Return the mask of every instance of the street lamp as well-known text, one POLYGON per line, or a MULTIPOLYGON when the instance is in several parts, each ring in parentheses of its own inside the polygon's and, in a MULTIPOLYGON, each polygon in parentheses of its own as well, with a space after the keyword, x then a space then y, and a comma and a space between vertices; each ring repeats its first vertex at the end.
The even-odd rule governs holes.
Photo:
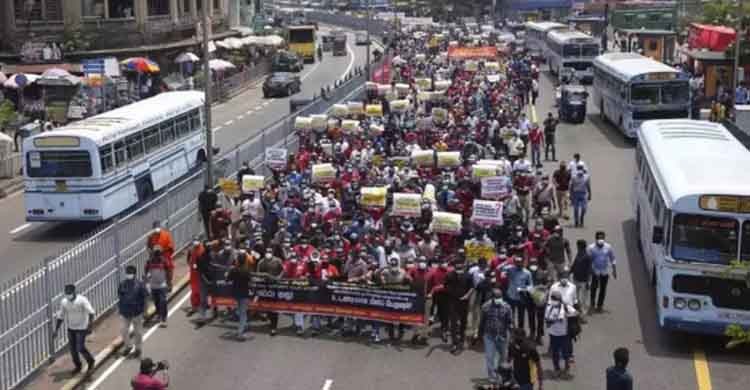
POLYGON ((371 7, 371 0, 367 0, 366 28, 366 47, 367 51, 366 56, 366 73, 367 71, 366 80, 370 81, 371 74, 370 69, 370 52, 371 48, 370 35, 370 29, 371 7))
POLYGON ((209 45, 209 31, 210 27, 209 12, 210 0, 199 0, 203 2, 202 11, 203 26, 202 31, 203 55, 204 87, 205 96, 204 101, 204 119, 206 134, 206 185, 213 187, 213 141, 211 109, 212 102, 211 95, 211 73, 209 65, 209 58, 210 54, 209 45))

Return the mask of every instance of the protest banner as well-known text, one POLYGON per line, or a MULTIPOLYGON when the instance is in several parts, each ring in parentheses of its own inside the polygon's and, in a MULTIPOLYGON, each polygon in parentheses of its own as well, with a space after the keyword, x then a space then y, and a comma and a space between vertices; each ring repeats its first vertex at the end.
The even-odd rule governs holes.
POLYGON ((391 212, 392 215, 408 217, 417 217, 421 216, 421 205, 422 197, 420 194, 402 193, 394 193, 393 198, 393 208, 391 212))
POLYGON ((297 116, 294 123, 294 128, 297 130, 311 130, 312 128, 312 121, 311 117, 297 116))
POLYGON ((482 200, 475 199, 473 203, 473 211, 471 221, 483 225, 503 225, 503 218, 502 214, 503 208, 502 202, 482 200))
POLYGON ((448 51, 448 56, 450 60, 459 59, 496 59, 497 55, 497 48, 494 46, 466 47, 449 46, 448 51))
POLYGON ((488 177, 481 178, 481 198, 496 199, 503 198, 509 195, 512 184, 508 176, 492 176, 488 177))
POLYGON ((281 170, 286 169, 287 165, 288 155, 288 151, 283 148, 267 148, 265 151, 265 164, 272 169, 276 169, 281 170))
POLYGON ((443 212, 437 211, 433 213, 433 220, 430 228, 437 233, 454 234, 459 234, 462 227, 462 215, 457 213, 443 212))
POLYGON ((227 178, 218 178, 218 184, 221 190, 221 192, 230 197, 240 197, 240 187, 236 180, 231 179, 227 178))
POLYGON ((359 127, 359 121, 355 120, 343 120, 341 125, 343 129, 347 132, 352 133, 356 132, 359 127))
POLYGON ((329 182, 335 180, 336 176, 336 170, 334 166, 328 162, 324 164, 319 164, 313 165, 312 170, 312 176, 313 182, 321 183, 329 182))
POLYGON ((486 259, 488 262, 495 258, 496 252, 494 246, 490 244, 479 242, 466 242, 464 246, 465 253, 467 260, 476 261, 482 258, 486 259))
POLYGON ((460 166, 461 162, 460 152, 454 151, 450 152, 437 152, 437 164, 438 168, 455 167, 460 166))
POLYGON ((350 114, 360 114, 364 113, 364 103, 355 101, 351 101, 347 103, 347 106, 350 114))
POLYGON ((496 176, 498 172, 498 167, 494 165, 486 165, 488 164, 482 165, 476 164, 472 166, 472 177, 476 179, 480 179, 482 178, 496 176))
POLYGON ((404 112, 408 109, 409 101, 405 99, 401 100, 395 100, 390 103, 391 110, 399 113, 404 112))
POLYGON ((382 104, 368 104, 366 107, 365 112, 366 110, 366 115, 373 117, 381 117, 383 114, 383 109, 382 104))
POLYGON ((349 110, 347 105, 343 104, 334 104, 331 111, 332 115, 336 117, 344 117, 348 115, 349 114, 349 110))
MULTIPOLYGON (((274 279, 260 274, 252 273, 246 298, 258 297, 257 301, 250 304, 250 309, 264 312, 293 313, 337 317, 350 317, 364 320, 415 325, 423 325, 426 320, 424 315, 425 301, 424 292, 409 285, 391 285, 383 286, 305 279, 274 279)), ((225 271, 216 272, 212 282, 209 286, 210 305, 233 307, 237 305, 231 282, 226 279, 225 271)))
POLYGON ((513 172, 507 171, 506 172, 506 167, 510 167, 510 163, 499 160, 480 159, 480 160, 475 163, 478 165, 492 165, 497 166, 501 173, 510 175, 513 172))
POLYGON ((387 187, 361 187, 361 198, 360 202, 361 206, 368 208, 384 208, 386 204, 387 187))
POLYGON ((432 111, 432 116, 436 124, 437 123, 443 123, 447 122, 448 118, 448 113, 446 109, 437 107, 439 108, 433 108, 432 111))
POLYGON ((326 155, 331 156, 333 155, 333 151, 334 145, 332 142, 328 141, 320 141, 320 146, 323 151, 326 155))
POLYGON ((418 167, 430 167, 434 166, 435 162, 435 157, 434 150, 414 150, 412 153, 411 158, 414 164, 418 167))
POLYGON ((242 182, 241 187, 242 193, 248 193, 261 190, 264 187, 265 177, 260 175, 242 175, 242 182))
POLYGON ((421 91, 427 91, 431 90, 431 83, 432 85, 431 79, 427 78, 417 78, 416 80, 415 78, 415 83, 420 90, 421 91))

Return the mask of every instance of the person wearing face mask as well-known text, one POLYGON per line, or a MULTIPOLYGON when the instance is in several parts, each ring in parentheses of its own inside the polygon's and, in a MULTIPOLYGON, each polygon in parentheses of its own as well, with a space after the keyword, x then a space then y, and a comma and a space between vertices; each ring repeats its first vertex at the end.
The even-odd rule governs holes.
MULTIPOLYGON (((248 311, 250 284, 251 272, 254 268, 255 262, 251 255, 241 249, 237 253, 237 257, 235 263, 226 275, 226 280, 230 282, 232 294, 236 301, 237 305, 237 313, 239 318, 236 336, 238 341, 242 341, 246 340, 245 333, 247 326, 248 311)), ((254 299, 257 301, 257 294, 254 299)))
POLYGON ((129 356, 134 344, 136 349, 132 352, 134 357, 140 357, 142 349, 143 339, 143 325, 144 315, 148 293, 146 288, 143 282, 136 279, 137 268, 130 264, 125 271, 125 279, 118 285, 118 309, 121 321, 121 336, 123 343, 122 356, 129 356), (131 335, 130 331, 131 325, 133 330, 131 335))
POLYGON ((570 199, 573 206, 574 218, 574 227, 584 227, 584 221, 588 203, 591 201, 591 183, 590 178, 583 166, 579 166, 575 174, 571 177, 569 187, 570 195, 570 199))
POLYGON ((550 347, 553 365, 556 377, 560 377, 562 373, 560 363, 561 357, 564 363, 564 372, 567 374, 569 370, 573 351, 572 341, 568 325, 569 318, 577 315, 577 311, 571 306, 563 302, 562 297, 559 291, 550 291, 550 298, 545 311, 545 321, 550 341, 550 347))
POLYGON ((524 265, 523 257, 517 256, 513 259, 513 264, 504 268, 503 271, 506 275, 508 281, 508 285, 505 296, 512 309, 513 315, 516 319, 519 328, 524 328, 525 320, 525 313, 528 305, 526 299, 525 293, 528 289, 533 287, 533 282, 531 273, 524 265))
POLYGON ((550 293, 557 291, 560 293, 561 298, 562 302, 566 304, 574 307, 578 307, 577 292, 576 285, 572 283, 569 279, 569 271, 567 267, 561 272, 559 274, 559 281, 553 283, 550 289, 550 293))
MULTIPOLYGON (((408 273, 408 277, 414 290, 422 292, 427 297, 427 282, 430 271, 428 268, 427 258, 423 255, 418 258, 416 267, 409 268, 408 273)), ((424 307, 425 325, 417 327, 411 340, 412 344, 417 345, 427 345, 431 330, 430 321, 428 321, 432 304, 432 300, 428 298, 425 298, 424 307)))
MULTIPOLYGON (((392 255, 388 260, 388 267, 379 271, 379 282, 384 286, 402 285, 409 282, 408 276, 404 269, 400 266, 400 262, 398 258, 392 255)), ((389 323, 387 326, 389 337, 393 342, 397 342, 401 340, 405 327, 403 324, 396 325, 389 323)), ((373 324, 373 337, 376 343, 379 341, 378 333, 379 327, 373 324)))
POLYGON ((569 219, 568 211, 569 201, 569 188, 571 177, 571 173, 568 169, 565 161, 561 161, 558 169, 553 172, 553 177, 554 185, 556 190, 555 195, 556 202, 558 206, 558 216, 564 219, 569 219))
POLYGON ((445 279, 448 273, 451 270, 448 261, 443 257, 438 266, 431 270, 427 278, 427 299, 431 299, 436 303, 438 316, 441 326, 441 337, 444 344, 448 341, 449 317, 449 300, 445 288, 445 279))
MULTIPOLYGON (((284 265, 281 259, 273 255, 271 248, 267 248, 264 257, 258 262, 257 269, 258 273, 269 279, 274 280, 281 278, 284 271, 284 265)), ((278 326, 278 313, 274 312, 267 312, 267 316, 270 322, 271 336, 275 336, 278 326)), ((288 252, 291 256, 291 249, 288 249, 288 252)))
POLYGON ((470 300, 475 291, 473 285, 473 281, 471 275, 467 272, 465 261, 457 260, 454 264, 454 270, 448 273, 445 278, 445 289, 448 296, 449 308, 449 321, 450 323, 452 344, 451 353, 456 354, 463 350, 465 340, 470 300))
POLYGON ((189 317, 199 310, 201 300, 200 299, 200 287, 201 279, 198 267, 199 259, 205 254, 206 250, 205 246, 200 241, 197 237, 191 242, 186 255, 186 262, 189 268, 189 273, 191 294, 190 299, 191 306, 186 315, 189 317))
POLYGON ((590 311, 595 308, 595 312, 602 312, 608 284, 610 273, 615 280, 617 277, 616 262, 614 252, 610 244, 605 241, 605 234, 602 230, 595 233, 595 242, 589 245, 587 251, 592 263, 592 274, 590 296, 590 303, 591 307, 590 311))
POLYGON ((161 247, 157 245, 153 249, 152 255, 150 259, 146 264, 144 273, 146 282, 156 309, 157 317, 160 322, 159 326, 163 328, 167 328, 167 295, 172 289, 174 265, 171 260, 167 258, 163 255, 161 247))
POLYGON ((155 246, 160 247, 164 256, 171 260, 174 253, 175 248, 171 233, 166 229, 161 226, 160 222, 156 221, 154 225, 153 229, 147 240, 147 248, 150 254, 155 246))
POLYGON ((499 363, 506 361, 507 357, 508 339, 508 334, 512 326, 512 319, 511 308, 502 298, 503 293, 500 286, 493 284, 491 289, 492 293, 491 298, 481 305, 481 319, 479 323, 479 335, 483 340, 485 355, 486 366, 490 383, 495 385, 498 381, 498 375, 497 371, 499 363))
MULTIPOLYGON (((307 277, 308 273, 308 269, 305 261, 300 259, 297 255, 293 255, 284 265, 283 279, 303 279, 307 277)), ((301 313, 294 313, 292 316, 297 335, 303 335, 304 331, 304 315, 301 313)), ((311 253, 310 258, 319 260, 319 252, 315 251, 311 253)), ((272 332, 273 336, 275 333, 275 328, 272 332)))
POLYGON ((60 328, 65 321, 68 333, 68 340, 70 353, 75 367, 71 374, 75 376, 82 371, 82 365, 79 355, 83 355, 88 364, 87 374, 92 374, 95 364, 95 359, 87 349, 85 345, 85 340, 88 334, 90 334, 95 312, 88 299, 82 295, 77 294, 75 285, 69 284, 64 287, 65 294, 60 303, 59 311, 55 314, 56 322, 52 337, 56 339, 60 328))
POLYGON ((562 226, 554 226, 553 233, 546 242, 546 246, 550 272, 552 280, 559 280, 561 272, 571 264, 572 260, 569 240, 563 236, 562 226))

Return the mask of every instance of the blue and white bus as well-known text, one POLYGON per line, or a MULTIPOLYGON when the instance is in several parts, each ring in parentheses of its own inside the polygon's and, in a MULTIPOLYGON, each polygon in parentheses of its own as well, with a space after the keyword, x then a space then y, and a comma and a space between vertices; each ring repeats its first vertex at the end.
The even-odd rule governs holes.
POLYGON ((155 193, 184 176, 204 161, 206 154, 206 141, 204 121, 204 93, 195 91, 181 91, 164 93, 24 140, 25 209, 27 221, 104 221, 151 197, 155 193))
POLYGON ((590 83, 593 77, 592 61, 600 54, 600 44, 599 40, 589 35, 579 31, 568 30, 566 31, 554 30, 547 34, 545 55, 547 56, 550 71, 561 80, 570 80, 574 75, 581 83, 590 83))
POLYGON ((750 169, 750 152, 722 124, 686 119, 648 120, 639 128, 633 191, 632 198, 639 246, 644 261, 647 278, 654 287, 658 322, 663 329, 705 334, 722 335, 729 324, 750 327, 750 286, 747 272, 729 266, 734 260, 750 261, 750 169))
POLYGON ((536 51, 542 54, 546 52, 546 39, 548 32, 556 30, 567 30, 568 26, 560 23, 544 21, 542 22, 533 22, 529 21, 529 22, 524 23, 525 33, 525 46, 531 51, 536 51))
POLYGON ((690 113, 689 76, 667 65, 636 53, 621 53, 605 53, 594 60, 594 102, 600 110, 600 116, 616 125, 630 138, 636 138, 638 128, 643 121, 653 119, 665 119, 688 118, 690 113))

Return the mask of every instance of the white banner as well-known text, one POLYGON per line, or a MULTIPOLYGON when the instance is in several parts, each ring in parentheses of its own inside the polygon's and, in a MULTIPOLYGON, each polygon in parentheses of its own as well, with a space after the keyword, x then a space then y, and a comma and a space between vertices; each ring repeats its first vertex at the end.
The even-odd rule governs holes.
POLYGON ((286 149, 280 148, 268 148, 265 152, 265 161, 266 165, 273 169, 286 169, 287 165, 287 159, 288 153, 286 149))
POLYGON ((502 202, 481 200, 474 200, 472 217, 471 218, 472 222, 489 225, 503 225, 503 220, 502 215, 503 207, 502 202))
POLYGON ((391 213, 392 215, 408 217, 417 217, 421 216, 421 205, 422 197, 420 194, 402 193, 394 193, 393 198, 393 208, 391 213))
POLYGON ((508 176, 493 176, 489 177, 481 178, 481 195, 483 198, 496 199, 505 197, 510 194, 509 190, 511 187, 511 182, 508 176))

